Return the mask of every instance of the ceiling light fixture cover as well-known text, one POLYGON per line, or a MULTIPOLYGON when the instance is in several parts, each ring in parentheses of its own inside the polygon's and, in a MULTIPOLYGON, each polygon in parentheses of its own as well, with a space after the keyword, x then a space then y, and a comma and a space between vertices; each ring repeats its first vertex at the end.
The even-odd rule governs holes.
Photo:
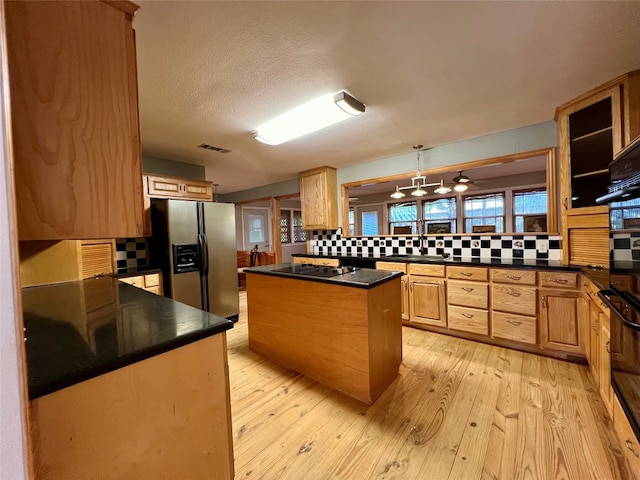
POLYGON ((434 191, 434 193, 441 194, 445 194, 451 192, 451 188, 447 186, 444 186, 443 179, 441 179, 440 184, 434 191))
POLYGON ((278 145, 329 126, 365 112, 365 105, 344 91, 334 94, 324 95, 295 108, 259 126, 253 133, 255 139, 263 143, 271 145, 278 145))
POLYGON ((468 187, 467 183, 458 183, 453 187, 456 192, 463 192, 467 190, 468 188, 468 187))

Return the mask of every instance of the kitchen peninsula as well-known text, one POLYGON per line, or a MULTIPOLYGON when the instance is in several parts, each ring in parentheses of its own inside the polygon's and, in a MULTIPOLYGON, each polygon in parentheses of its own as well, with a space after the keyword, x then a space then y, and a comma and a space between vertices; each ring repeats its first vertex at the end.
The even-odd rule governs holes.
POLYGON ((295 370, 367 404, 372 404, 393 381, 397 376, 402 357, 400 273, 350 267, 328 267, 311 265, 277 264, 246 269, 249 343, 250 349, 288 368, 295 370))
POLYGON ((85 280, 22 288, 31 429, 30 434, 36 478, 210 478, 229 480, 234 477, 226 343, 226 331, 234 326, 231 321, 134 287, 110 276, 85 280))

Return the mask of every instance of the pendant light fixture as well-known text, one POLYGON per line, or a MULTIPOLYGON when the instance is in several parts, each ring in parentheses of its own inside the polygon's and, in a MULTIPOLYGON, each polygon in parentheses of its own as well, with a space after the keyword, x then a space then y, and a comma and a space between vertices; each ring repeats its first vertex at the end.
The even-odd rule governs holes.
POLYGON ((395 191, 390 196, 391 198, 398 199, 405 197, 405 193, 401 190, 411 190, 411 195, 416 197, 427 195, 426 187, 437 185, 437 183, 426 183, 426 177, 420 173, 420 153, 424 146, 419 144, 412 147, 416 152, 417 162, 417 169, 416 176, 411 178, 411 185, 401 187, 397 185, 395 191))
POLYGON ((441 179, 440 184, 434 191, 434 193, 441 194, 445 194, 451 192, 451 188, 447 186, 444 186, 443 179, 441 179))

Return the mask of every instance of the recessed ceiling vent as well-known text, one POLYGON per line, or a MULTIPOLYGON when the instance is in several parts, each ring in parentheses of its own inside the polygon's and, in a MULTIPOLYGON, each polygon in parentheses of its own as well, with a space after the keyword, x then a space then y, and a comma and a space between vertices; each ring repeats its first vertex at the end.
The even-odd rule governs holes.
POLYGON ((201 148, 215 151, 221 153, 227 153, 231 152, 231 150, 220 147, 215 146, 204 143, 198 145, 198 148, 201 148))

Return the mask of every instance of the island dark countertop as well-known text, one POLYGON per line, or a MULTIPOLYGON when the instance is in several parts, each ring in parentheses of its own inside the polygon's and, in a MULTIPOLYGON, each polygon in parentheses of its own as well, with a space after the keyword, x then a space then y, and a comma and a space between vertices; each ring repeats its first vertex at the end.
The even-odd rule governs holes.
POLYGON ((233 328, 233 323, 229 320, 129 285, 109 276, 94 279, 23 288, 22 293, 29 396, 31 400, 117 369, 233 328))
MULTIPOLYGON (((368 289, 402 276, 402 272, 393 272, 364 268, 354 268, 347 272, 342 274, 334 268, 335 272, 335 276, 317 276, 308 274, 300 269, 300 265, 286 263, 284 264, 275 264, 249 268, 245 268, 245 272, 285 277, 340 285, 349 287, 364 288, 368 289), (291 271, 282 271, 290 269, 291 267, 291 271)), ((316 266, 316 268, 327 270, 327 275, 331 274, 332 267, 328 267, 316 266)))

